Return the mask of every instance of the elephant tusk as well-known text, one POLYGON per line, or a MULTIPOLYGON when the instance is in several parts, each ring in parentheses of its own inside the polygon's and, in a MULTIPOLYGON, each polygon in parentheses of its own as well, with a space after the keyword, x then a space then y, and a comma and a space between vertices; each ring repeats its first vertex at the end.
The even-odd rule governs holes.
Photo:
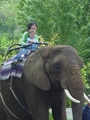
POLYGON ((84 92, 84 98, 90 105, 90 100, 86 95, 84 92))
POLYGON ((66 96, 72 101, 76 103, 81 103, 79 102, 81 101, 77 100, 71 96, 70 92, 66 89, 64 89, 66 96))

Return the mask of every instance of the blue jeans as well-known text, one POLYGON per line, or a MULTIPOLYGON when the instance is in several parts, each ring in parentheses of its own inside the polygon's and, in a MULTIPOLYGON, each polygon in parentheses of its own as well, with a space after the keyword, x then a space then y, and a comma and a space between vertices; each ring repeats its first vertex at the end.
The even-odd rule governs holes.
POLYGON ((35 51, 37 49, 38 45, 34 44, 32 44, 32 45, 22 49, 21 50, 14 58, 14 60, 19 60, 22 56, 23 55, 24 55, 31 52, 31 51, 35 51))
POLYGON ((24 55, 30 52, 30 49, 21 49, 21 50, 14 58, 15 60, 19 60, 22 56, 23 55, 24 55))

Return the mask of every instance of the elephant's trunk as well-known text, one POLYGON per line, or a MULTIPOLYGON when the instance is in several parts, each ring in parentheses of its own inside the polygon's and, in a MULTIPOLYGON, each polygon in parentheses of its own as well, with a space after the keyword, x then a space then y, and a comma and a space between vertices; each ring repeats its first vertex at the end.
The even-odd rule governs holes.
MULTIPOLYGON (((78 104, 76 104, 72 102, 72 110, 73 116, 73 120, 81 120, 82 118, 81 119, 82 115, 82 103, 78 104), (78 109, 77 110, 77 108, 78 108, 78 109)), ((84 97, 87 102, 90 103, 90 101, 85 94, 84 92, 84 97)), ((83 102, 83 101, 82 100, 82 102, 83 102)))
POLYGON ((77 104, 72 102, 72 110, 73 116, 73 120, 82 120, 82 104, 77 104))
POLYGON ((69 90, 71 94, 75 99, 80 100, 80 104, 77 104, 72 102, 72 106, 73 120, 81 120, 82 112, 82 106, 84 97, 83 96, 83 82, 81 77, 79 68, 76 69, 75 68, 72 72, 71 70, 71 76, 70 80, 71 84, 72 87, 69 87, 69 90))
POLYGON ((67 88, 72 96, 76 99, 80 101, 81 102, 77 104, 73 102, 72 101, 72 106, 73 120, 81 120, 82 114, 81 115, 82 111, 82 107, 84 96, 83 92, 84 94, 83 90, 84 92, 83 88, 84 90, 83 86, 83 82, 80 74, 80 70, 78 66, 75 66, 71 67, 71 68, 69 72, 69 79, 68 77, 69 81, 67 84, 67 88))
POLYGON ((75 83, 71 84, 73 85, 73 89, 71 91, 70 89, 71 95, 73 95, 74 98, 80 101, 81 102, 77 104, 73 102, 72 103, 72 110, 73 116, 73 120, 81 120, 82 118, 81 119, 82 115, 82 106, 84 97, 83 92, 83 84, 80 76, 78 79, 77 75, 78 76, 77 74, 74 78, 74 79, 78 80, 77 83, 73 84, 75 83))
MULTIPOLYGON (((82 106, 84 97, 83 96, 83 87, 79 87, 79 85, 74 85, 74 87, 72 91, 70 90, 71 95, 76 99, 80 101, 80 103, 76 103, 72 102, 72 110, 73 116, 73 120, 81 120, 82 118, 82 106), (76 88, 75 89, 75 87, 76 87, 76 88)), ((76 84, 80 84, 82 83, 78 83, 76 84)), ((83 85, 82 84, 82 86, 83 86, 83 85)))
POLYGON ((82 101, 84 91, 83 82, 80 72, 80 68, 77 66, 71 66, 70 71, 69 70, 67 74, 66 72, 68 80, 66 80, 66 87, 74 98, 78 100, 82 101))

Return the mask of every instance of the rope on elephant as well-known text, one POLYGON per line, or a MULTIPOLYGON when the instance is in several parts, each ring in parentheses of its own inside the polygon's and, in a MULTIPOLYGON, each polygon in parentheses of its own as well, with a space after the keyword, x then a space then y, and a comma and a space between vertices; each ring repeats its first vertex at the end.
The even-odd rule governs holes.
POLYGON ((11 111, 7 106, 5 102, 1 92, 0 93, 0 97, 3 104, 10 113, 11 114, 16 118, 19 120, 22 120, 18 117, 13 113, 11 111))
POLYGON ((10 89, 15 98, 19 104, 26 112, 30 113, 31 112, 27 110, 20 102, 15 94, 15 93, 12 88, 11 86, 10 89))
POLYGON ((11 87, 9 87, 14 97, 18 103, 23 109, 24 110, 30 114, 30 111, 25 108, 21 103, 15 93, 12 87, 13 77, 12 75, 11 77, 11 81, 10 79, 9 86, 11 87))

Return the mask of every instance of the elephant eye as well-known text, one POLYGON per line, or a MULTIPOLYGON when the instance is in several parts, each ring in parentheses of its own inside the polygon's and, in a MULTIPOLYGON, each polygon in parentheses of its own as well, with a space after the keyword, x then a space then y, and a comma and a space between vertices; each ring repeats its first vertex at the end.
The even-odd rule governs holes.
POLYGON ((53 71, 55 72, 59 72, 61 68, 60 69, 60 65, 56 64, 54 65, 53 66, 53 71))

